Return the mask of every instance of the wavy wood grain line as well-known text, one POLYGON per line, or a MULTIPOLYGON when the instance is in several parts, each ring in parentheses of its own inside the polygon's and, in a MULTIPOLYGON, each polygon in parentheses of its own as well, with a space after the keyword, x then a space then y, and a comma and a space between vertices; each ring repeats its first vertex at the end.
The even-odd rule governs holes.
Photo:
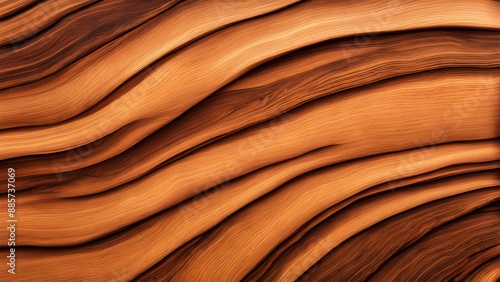
POLYGON ((485 0, 412 1, 408 0, 361 1, 297 0, 198 0, 176 1, 86 0, 0 1, 0 184, 13 190, 0 189, 0 216, 4 220, 15 218, 16 230, 0 234, 0 281, 497 281, 500 277, 500 1, 485 0))
POLYGON ((0 19, 4 19, 15 14, 27 9, 31 6, 32 6, 36 5, 38 1, 36 0, 19 0, 15 1, 3 0, 1 1, 0 2, 0 19))

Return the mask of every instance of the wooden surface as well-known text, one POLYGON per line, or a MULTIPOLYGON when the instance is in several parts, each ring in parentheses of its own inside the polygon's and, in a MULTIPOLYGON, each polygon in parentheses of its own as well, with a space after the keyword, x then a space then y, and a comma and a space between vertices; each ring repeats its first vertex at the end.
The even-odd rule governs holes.
POLYGON ((8 168, 15 168, 16 202, 16 275, 8 273, 8 233, 0 233, 0 281, 498 281, 500 270, 500 1, 487 0, 386 0, 382 1, 278 0, 197 0, 177 1, 90 0, 0 1, 0 178, 0 217, 5 223, 9 216, 7 205, 8 168))

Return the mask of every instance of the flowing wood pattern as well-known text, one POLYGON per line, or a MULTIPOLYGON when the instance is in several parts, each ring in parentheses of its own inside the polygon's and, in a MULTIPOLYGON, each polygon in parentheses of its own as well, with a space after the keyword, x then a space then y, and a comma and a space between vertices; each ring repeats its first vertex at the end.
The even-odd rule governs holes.
MULTIPOLYGON (((122 0, 0 0, 0 180, 4 188, 11 180, 8 169, 15 168, 15 275, 9 272, 9 232, 2 236, 0 281, 499 281, 500 269, 500 2, 491 0, 385 0, 381 1, 279 0, 150 0, 144 1, 122 0)), ((0 191, 0 215, 4 221, 9 219, 7 188, 0 191)))

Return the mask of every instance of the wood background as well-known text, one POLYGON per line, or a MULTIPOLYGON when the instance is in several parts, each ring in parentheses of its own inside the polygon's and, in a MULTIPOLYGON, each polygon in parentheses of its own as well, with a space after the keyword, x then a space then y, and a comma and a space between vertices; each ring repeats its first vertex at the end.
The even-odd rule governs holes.
MULTIPOLYGON (((286 0, 142 0, 0 0, 0 184, 7 187, 7 167, 16 169, 16 276, 7 273, 8 233, 0 232, 0 281, 476 281, 498 281, 500 274, 500 1, 485 0, 316 0, 308 1, 286 0)), ((8 219, 6 189, 1 189, 0 219, 8 219)))

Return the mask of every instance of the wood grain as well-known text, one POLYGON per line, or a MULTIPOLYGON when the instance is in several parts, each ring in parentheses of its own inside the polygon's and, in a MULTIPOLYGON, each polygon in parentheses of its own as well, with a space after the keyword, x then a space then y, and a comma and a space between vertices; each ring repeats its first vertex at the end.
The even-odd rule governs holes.
POLYGON ((361 1, 297 0, 198 0, 176 1, 88 0, 0 1, 0 183, 1 220, 16 219, 15 246, 8 246, 9 233, 2 233, 0 281, 498 281, 500 273, 500 2, 489 0, 412 1, 408 0, 361 1), (13 176, 6 172, 15 169, 15 193, 6 189, 13 176), (15 215, 6 205, 15 195, 15 215), (15 247, 15 266, 9 265, 9 255, 15 247))

